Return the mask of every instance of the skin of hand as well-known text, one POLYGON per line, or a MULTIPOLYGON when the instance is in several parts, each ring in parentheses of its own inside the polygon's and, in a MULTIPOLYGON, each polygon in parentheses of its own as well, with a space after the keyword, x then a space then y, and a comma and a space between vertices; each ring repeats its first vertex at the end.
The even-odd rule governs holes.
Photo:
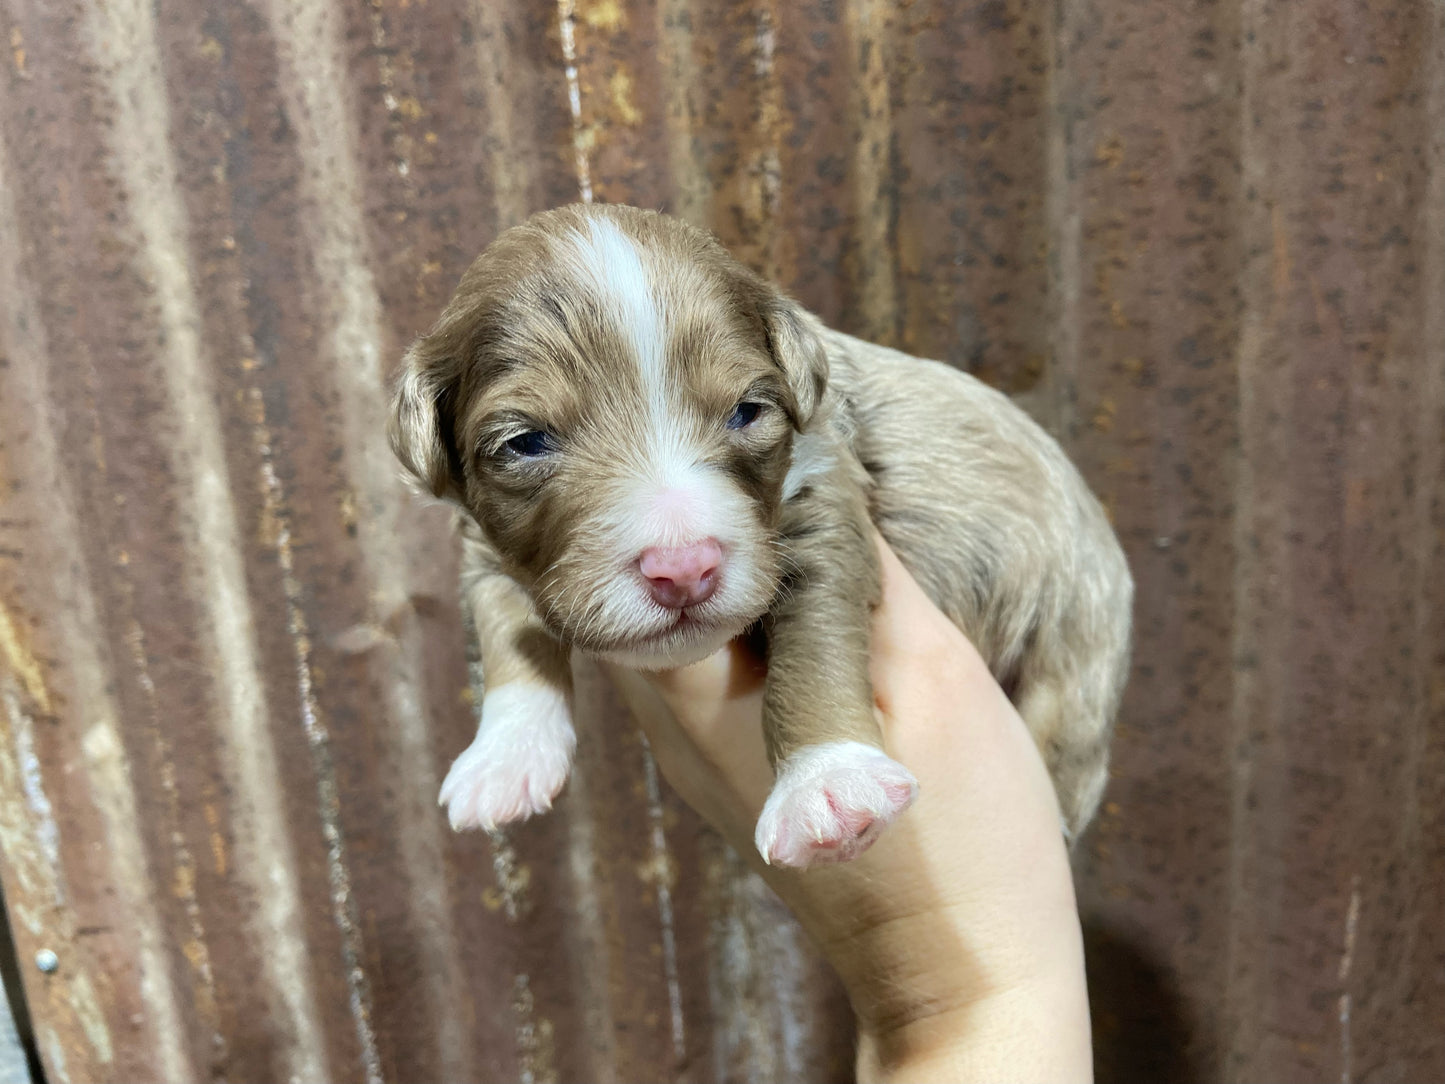
POLYGON ((661 770, 674 789, 752 863, 798 918, 840 975, 857 1016, 859 1081, 1090 1080, 1092 1059, 1082 942, 1067 853, 1052 785, 1026 727, 969 640, 941 614, 880 537, 884 593, 873 622, 871 674, 887 752, 918 776, 920 797, 870 850, 851 862, 798 871, 764 866, 753 845, 753 828, 773 780, 760 729, 763 665, 741 640, 692 667, 646 675, 610 667, 611 676, 643 727, 661 770))

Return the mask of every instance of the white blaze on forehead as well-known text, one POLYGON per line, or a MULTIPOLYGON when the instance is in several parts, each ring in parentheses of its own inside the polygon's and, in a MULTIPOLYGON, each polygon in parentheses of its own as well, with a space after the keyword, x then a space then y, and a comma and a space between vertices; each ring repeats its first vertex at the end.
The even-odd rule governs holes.
POLYGON ((614 319, 639 368, 643 385, 650 393, 655 407, 666 406, 662 395, 666 377, 666 341, 665 316, 653 286, 652 278, 634 242, 607 218, 595 218, 588 221, 588 232, 572 231, 568 236, 576 262, 573 268, 609 317, 614 319))
MULTIPOLYGON (((637 369, 647 402, 648 431, 645 446, 634 449, 637 468, 636 483, 623 513, 633 518, 631 536, 655 535, 674 544, 720 533, 727 525, 718 523, 719 513, 737 514, 736 499, 729 500, 728 487, 700 464, 701 452, 688 437, 685 401, 673 386, 667 363, 668 313, 650 265, 636 242, 608 218, 589 219, 585 233, 579 230, 568 233, 574 273, 615 326, 637 369), (673 514, 658 516, 652 510, 652 500, 669 494, 685 499, 664 500, 673 514)), ((665 544, 660 541, 646 541, 648 545, 665 544)))

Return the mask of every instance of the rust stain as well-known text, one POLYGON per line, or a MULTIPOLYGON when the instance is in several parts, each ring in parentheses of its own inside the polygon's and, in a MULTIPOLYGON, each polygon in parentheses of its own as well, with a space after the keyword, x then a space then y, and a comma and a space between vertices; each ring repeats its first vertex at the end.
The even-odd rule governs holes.
POLYGON ((676 860, 664 852, 653 854, 635 866, 635 874, 643 884, 651 886, 663 885, 670 889, 676 886, 678 871, 676 860))
MULTIPOLYGON (((497 221, 504 227, 519 223, 530 209, 527 197, 527 158, 518 151, 530 147, 539 134, 519 130, 515 97, 517 55, 508 36, 507 6, 482 0, 471 7, 476 24, 476 42, 473 52, 479 71, 479 79, 475 91, 481 108, 490 120, 489 129, 492 137, 485 140, 481 149, 482 160, 493 187, 493 206, 497 221)), ((439 139, 434 132, 423 138, 430 145, 439 139)))
POLYGON ((509 922, 515 923, 524 921, 531 912, 532 902, 528 891, 532 878, 532 871, 519 857, 503 831, 490 832, 492 847, 492 867, 495 880, 495 894, 492 898, 500 900, 502 909, 509 922))
POLYGON ((32 654, 9 610, 0 602, 0 651, 9 670, 21 683, 30 698, 43 713, 49 714, 53 711, 41 664, 32 654))
POLYGON ((1099 402, 1093 414, 1091 421, 1095 430, 1104 433, 1112 431, 1114 427, 1116 408, 1114 401, 1106 398, 1099 402))
POLYGON ((850 0, 845 6, 846 23, 858 54, 855 64, 858 74, 854 111, 860 128, 853 166, 855 174, 855 211, 858 221, 858 258, 850 273, 857 279, 859 298, 858 330, 866 336, 889 345, 895 345, 898 303, 890 231, 895 211, 891 189, 890 160, 893 134, 891 112, 889 74, 899 61, 894 57, 892 5, 876 0, 850 0))
POLYGON ((9 37, 13 64, 18 75, 26 76, 26 61, 27 57, 24 45, 23 33, 19 27, 12 27, 9 37))
POLYGON ((173 873, 171 888, 171 893, 179 899, 186 900, 193 898, 195 889, 195 874, 194 867, 190 865, 178 865, 173 873))
POLYGON ((1346 526, 1352 527, 1366 521, 1373 514, 1369 481, 1363 478, 1351 478, 1346 481, 1345 491, 1344 518, 1346 526))
POLYGON ((579 15, 589 28, 607 33, 615 33, 627 24, 627 14, 617 0, 598 0, 579 5, 579 15))
POLYGON ((1288 232, 1285 228, 1280 207, 1276 205, 1270 208, 1270 219, 1273 262, 1272 286, 1276 303, 1282 303, 1287 300, 1291 288, 1293 272, 1293 264, 1290 256, 1288 232))
POLYGON ((203 807, 203 814, 209 829, 209 840, 213 861, 213 869, 217 876, 223 877, 227 875, 229 867, 228 854, 224 838, 220 831, 221 818, 218 807, 212 802, 207 802, 203 807))
MULTIPOLYGON (((210 1028, 214 1056, 225 1057, 226 1046, 217 1009, 215 981, 200 902, 197 896, 195 860, 185 838, 175 757, 160 723, 155 684, 148 662, 143 629, 139 621, 132 617, 126 635, 133 668, 147 702, 146 727, 156 755, 161 763, 160 778, 164 801, 164 830, 168 838, 172 865, 171 894, 183 905, 189 936, 183 950, 192 971, 192 992, 194 1008, 202 1023, 210 1028)), ((121 588, 128 609, 134 609, 134 586, 126 580, 121 588)))
POLYGON ((695 51, 698 47, 689 0, 658 0, 659 64, 663 97, 664 123, 666 127, 668 164, 674 186, 675 213, 699 225, 709 221, 709 209, 713 202, 714 181, 707 175, 705 152, 697 135, 702 105, 702 73, 695 51))
POLYGON ((609 79, 609 88, 612 110, 620 122, 629 126, 638 124, 642 120, 642 115, 633 102, 632 76, 625 68, 618 68, 609 79))
POLYGON ((1095 161, 1111 169, 1115 169, 1123 163, 1125 155, 1123 140, 1118 135, 1113 135, 1098 144, 1095 150, 1095 161))
POLYGON ((341 522, 349 532, 354 532, 357 528, 359 521, 355 492, 348 488, 340 493, 338 499, 338 511, 341 522))
POLYGON ((774 4, 763 4, 756 10, 751 45, 752 72, 758 111, 755 138, 748 143, 749 157, 742 172, 745 184, 737 209, 745 218, 746 227, 743 237, 752 249, 751 255, 744 247, 743 256, 756 264, 769 277, 780 280, 791 265, 788 238, 777 230, 781 210, 782 192, 781 148, 788 132, 788 118, 776 69, 777 17, 774 4))

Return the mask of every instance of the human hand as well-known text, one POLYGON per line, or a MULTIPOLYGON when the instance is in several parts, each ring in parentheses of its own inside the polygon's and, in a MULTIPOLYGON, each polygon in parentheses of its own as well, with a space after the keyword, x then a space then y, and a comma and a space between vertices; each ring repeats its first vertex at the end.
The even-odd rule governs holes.
POLYGON ((859 1080, 1089 1080, 1091 1051, 1081 938, 1069 867, 1051 782, 1024 724, 967 638, 941 614, 880 537, 884 597, 874 616, 871 675, 887 751, 919 778, 920 798, 868 852, 850 862, 802 871, 764 866, 753 845, 753 829, 773 780, 761 733, 761 696, 765 669, 740 640, 694 666, 656 674, 610 670, 646 733, 660 769, 675 789, 753 863, 821 947, 841 977, 859 1021, 859 1080))

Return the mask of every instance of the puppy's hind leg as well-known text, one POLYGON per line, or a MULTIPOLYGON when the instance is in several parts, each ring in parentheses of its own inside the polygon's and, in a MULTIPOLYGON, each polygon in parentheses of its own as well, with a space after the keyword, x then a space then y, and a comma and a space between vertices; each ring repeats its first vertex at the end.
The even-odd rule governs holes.
POLYGON ((1123 681, 1121 652, 1094 650, 1085 656, 1066 649, 1064 637, 1051 637, 1052 642, 1036 646, 1023 662, 1016 695, 1017 706, 1044 759, 1056 791, 1064 834, 1071 846, 1086 827, 1096 811, 1107 782, 1110 739, 1123 681))

